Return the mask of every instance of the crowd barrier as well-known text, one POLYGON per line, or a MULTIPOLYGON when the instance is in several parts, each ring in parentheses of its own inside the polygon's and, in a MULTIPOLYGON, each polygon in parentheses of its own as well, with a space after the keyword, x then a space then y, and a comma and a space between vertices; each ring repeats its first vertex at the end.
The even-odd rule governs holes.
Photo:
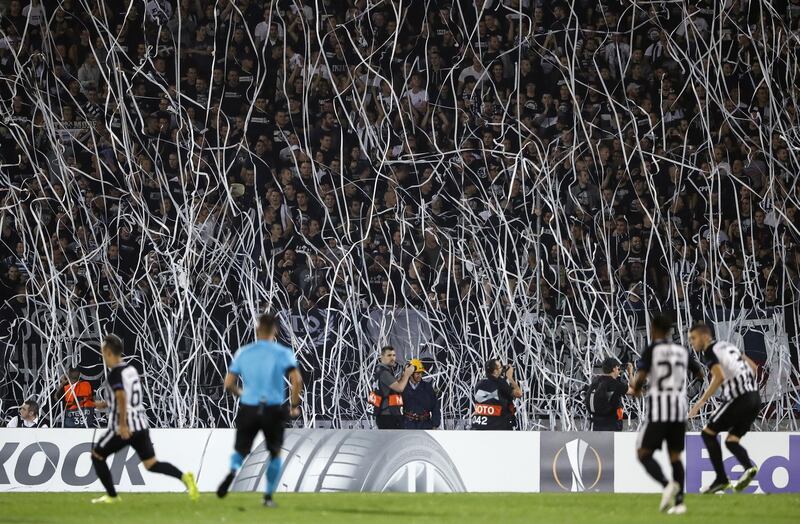
MULTIPOLYGON (((287 429, 283 452, 285 462, 278 491, 299 492, 599 492, 644 493, 659 491, 659 486, 649 478, 636 459, 636 433, 415 431, 287 429)), ((0 492, 27 491, 102 491, 89 462, 91 446, 104 430, 24 429, 0 429, 0 492)), ((150 431, 159 458, 196 473, 201 491, 213 491, 228 470, 234 435, 231 429, 159 429, 150 431)), ((742 441, 761 470, 748 491, 762 493, 800 493, 800 433, 756 432, 746 435, 742 441)), ((108 460, 112 475, 120 491, 180 491, 183 486, 172 478, 147 472, 130 447, 108 460)), ((694 494, 715 476, 700 436, 694 432, 686 437, 686 490, 694 494)), ((262 442, 258 441, 234 481, 233 491, 263 490, 266 452, 262 442)), ((742 469, 723 447, 726 467, 734 479, 742 469)), ((666 453, 656 453, 663 467, 668 468, 666 453)))

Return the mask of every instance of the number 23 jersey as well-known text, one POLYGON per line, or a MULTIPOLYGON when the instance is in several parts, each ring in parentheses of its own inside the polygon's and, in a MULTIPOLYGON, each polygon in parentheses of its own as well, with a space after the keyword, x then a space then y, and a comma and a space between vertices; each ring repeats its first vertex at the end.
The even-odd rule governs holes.
POLYGON ((122 390, 125 394, 127 426, 131 432, 141 431, 149 427, 142 397, 142 388, 139 375, 135 367, 129 364, 122 363, 110 369, 108 377, 108 387, 110 391, 109 400, 110 398, 109 429, 118 432, 120 423, 119 414, 119 406, 117 405, 116 392, 122 390))

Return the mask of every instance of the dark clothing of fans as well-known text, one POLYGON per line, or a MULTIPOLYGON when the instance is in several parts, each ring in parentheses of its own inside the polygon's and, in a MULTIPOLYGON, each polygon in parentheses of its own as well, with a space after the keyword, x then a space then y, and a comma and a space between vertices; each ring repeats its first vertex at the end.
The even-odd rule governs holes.
POLYGON ((440 424, 440 412, 438 399, 431 383, 423 380, 417 383, 409 382, 403 393, 404 429, 431 429, 438 428, 440 424))

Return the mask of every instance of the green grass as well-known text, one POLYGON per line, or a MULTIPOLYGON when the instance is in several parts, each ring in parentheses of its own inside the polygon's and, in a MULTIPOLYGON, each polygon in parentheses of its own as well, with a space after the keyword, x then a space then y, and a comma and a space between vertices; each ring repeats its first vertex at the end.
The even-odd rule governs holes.
POLYGON ((153 524, 186 522, 201 523, 250 523, 254 522, 348 524, 386 522, 421 523, 455 523, 478 522, 492 524, 503 524, 507 522, 572 523, 652 524, 657 522, 708 523, 797 523, 800 515, 800 495, 753 495, 687 496, 688 513, 682 517, 657 513, 658 495, 595 494, 279 494, 275 497, 279 507, 274 509, 262 508, 258 493, 234 493, 222 501, 205 492, 199 502, 193 503, 183 494, 122 494, 123 503, 111 506, 90 505, 89 500, 96 494, 84 493, 1 493, 0 498, 0 523, 92 523, 115 524, 142 522, 153 524))

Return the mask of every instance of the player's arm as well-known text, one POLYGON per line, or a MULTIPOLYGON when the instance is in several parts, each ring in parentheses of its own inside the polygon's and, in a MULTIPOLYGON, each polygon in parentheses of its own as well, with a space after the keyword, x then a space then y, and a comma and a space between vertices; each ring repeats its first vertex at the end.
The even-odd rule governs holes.
POLYGON ((289 372, 289 379, 291 387, 291 394, 290 399, 292 407, 298 407, 300 403, 300 394, 302 389, 303 383, 302 375, 296 367, 289 372))
POLYGON ((712 375, 711 381, 707 389, 700 399, 691 409, 689 413, 689 418, 696 417, 702 407, 714 394, 718 389, 724 380, 724 376, 720 364, 714 364, 710 369, 711 377, 712 375))
POLYGON ((96 400, 94 401, 95 405, 95 408, 99 410, 104 410, 108 408, 108 404, 106 401, 102 400, 96 400))
POLYGON ((411 376, 415 372, 415 367, 409 363, 404 369, 403 373, 399 379, 388 385, 391 390, 398 393, 402 393, 405 389, 411 376))
MULTIPOLYGON (((640 396, 642 391, 651 367, 653 346, 652 345, 648 345, 643 352, 641 358, 636 365, 638 369, 627 394, 634 396, 640 396)), ((632 364, 629 363, 629 376, 633 368, 632 364)))
POLYGON ((131 435, 127 422, 127 409, 126 396, 124 388, 114 390, 115 397, 118 414, 119 426, 119 435, 124 439, 129 439, 131 435))
POLYGON ((224 389, 228 392, 237 397, 240 397, 242 393, 242 389, 239 385, 239 375, 233 372, 229 371, 226 375, 224 383, 224 389))
POLYGON ((111 371, 108 378, 108 382, 113 395, 114 395, 119 425, 118 429, 120 436, 124 439, 130 438, 130 433, 127 422, 127 400, 123 383, 121 372, 120 368, 116 368, 111 371))
POLYGON ((294 417, 300 416, 300 410, 299 408, 301 399, 300 396, 303 385, 303 381, 301 373, 297 368, 294 368, 289 371, 290 391, 290 414, 294 417))
POLYGON ((698 380, 702 380, 704 375, 703 373, 703 369, 701 365, 694 357, 690 356, 688 361, 688 365, 689 371, 691 371, 694 378, 698 380))
POLYGON ((647 378, 648 372, 643 369, 639 369, 636 374, 629 389, 627 394, 633 396, 637 397, 642 394, 643 388, 647 378))
POLYGON ((744 354, 743 353, 743 358, 745 361, 750 367, 753 372, 753 373, 757 375, 758 370, 758 366, 757 365, 751 358, 744 354))
POLYGON ((242 367, 240 362, 241 354, 241 350, 237 351, 232 360, 224 381, 224 390, 230 393, 236 397, 241 397, 242 393, 242 389, 239 385, 239 379, 242 371, 242 367))

